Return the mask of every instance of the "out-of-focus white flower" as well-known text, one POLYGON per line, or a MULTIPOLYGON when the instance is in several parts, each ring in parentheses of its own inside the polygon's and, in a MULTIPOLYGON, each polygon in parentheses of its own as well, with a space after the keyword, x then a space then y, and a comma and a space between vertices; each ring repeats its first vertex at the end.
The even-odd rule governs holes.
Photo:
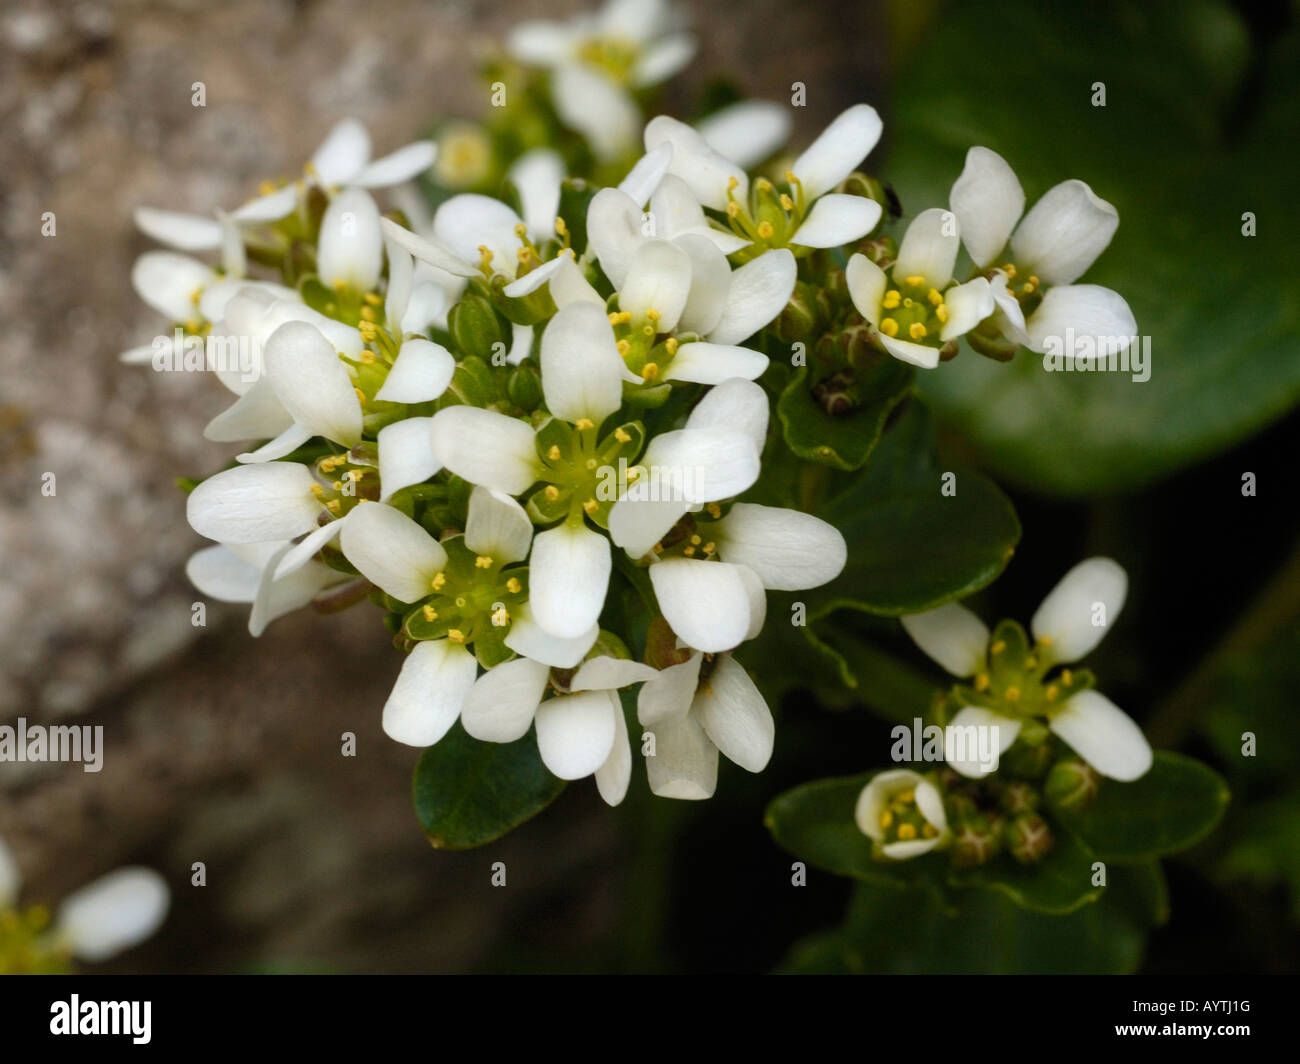
POLYGON ((916 772, 905 769, 883 771, 874 776, 860 794, 855 809, 855 819, 859 829, 875 843, 883 856, 896 860, 918 857, 947 842, 950 836, 942 796, 934 785, 916 772))

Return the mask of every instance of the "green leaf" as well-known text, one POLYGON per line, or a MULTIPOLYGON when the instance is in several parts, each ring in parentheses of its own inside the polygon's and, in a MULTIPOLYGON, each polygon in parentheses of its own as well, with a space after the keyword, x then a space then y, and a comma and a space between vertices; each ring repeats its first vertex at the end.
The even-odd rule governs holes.
POLYGON ((948 879, 953 886, 982 888, 1000 893, 1022 908, 1045 914, 1068 914, 1098 898, 1104 888, 1092 885, 1094 855, 1077 839, 1065 832, 1055 832, 1055 844, 1043 859, 1032 865, 1022 865, 1004 856, 978 868, 952 872, 948 879))
POLYGON ((1300 215, 1293 208, 1293 167, 1284 163, 1300 119, 1300 35, 1274 40, 1253 81, 1246 30, 1231 6, 1215 1, 1049 5, 1006 0, 992 20, 981 5, 950 5, 900 75, 888 172, 909 215, 946 203, 969 146, 982 144, 1002 154, 1021 178, 1029 205, 1060 180, 1080 178, 1118 209, 1121 222, 1114 242, 1080 281, 1114 288, 1131 304, 1140 333, 1151 338, 1150 380, 1140 383, 1124 372, 1044 372, 1042 357, 1022 350, 1012 364, 995 364, 968 351, 919 380, 946 420, 960 428, 1004 479, 1045 494, 1071 496, 1139 487, 1236 444, 1288 412, 1300 397, 1300 288, 1277 281, 1293 273, 1294 248, 1300 245, 1300 215), (1242 235, 1244 211, 1256 217, 1257 236, 1242 235), (1105 107, 1091 104, 1096 82, 1105 83, 1105 107), (1196 92, 1186 92, 1187 72, 1195 70, 1196 92))
POLYGON ((931 420, 923 405, 913 402, 882 439, 871 464, 853 489, 833 501, 819 513, 841 531, 851 546, 847 567, 833 583, 804 596, 812 620, 843 607, 886 616, 921 612, 973 593, 996 579, 1011 558, 1022 531, 1014 509, 1000 489, 982 474, 936 463, 931 420), (954 495, 942 494, 945 473, 953 474, 954 495))
POLYGON ((854 383, 860 403, 851 413, 843 416, 831 416, 810 392, 806 369, 801 369, 793 375, 782 391, 777 404, 777 413, 787 445, 801 458, 843 470, 856 470, 867 462, 880 439, 887 417, 910 390, 913 374, 910 367, 893 358, 887 358, 871 370, 866 372, 854 383))
POLYGON ((1140 779, 1129 784, 1104 779, 1094 803, 1085 810, 1054 810, 1053 817, 1076 834, 1101 860, 1119 862, 1138 861, 1186 849, 1208 834, 1220 821, 1230 797, 1226 782, 1209 767, 1185 755, 1157 751, 1152 768, 1140 779))
POLYGON ((496 840, 541 811, 558 797, 565 783, 552 775, 541 762, 533 732, 512 743, 498 744, 473 740, 457 722, 444 738, 421 754, 413 778, 413 801, 416 814, 430 843, 436 848, 470 849, 496 840))

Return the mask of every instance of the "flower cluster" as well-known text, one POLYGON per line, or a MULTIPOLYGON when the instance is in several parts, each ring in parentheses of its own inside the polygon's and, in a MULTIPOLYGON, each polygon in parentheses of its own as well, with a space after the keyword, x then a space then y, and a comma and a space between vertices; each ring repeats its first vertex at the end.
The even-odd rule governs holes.
MULTIPOLYGON (((615 0, 594 17, 518 26, 493 71, 525 71, 498 119, 456 124, 374 161, 365 128, 351 119, 337 125, 297 179, 210 218, 142 208, 139 228, 176 250, 143 254, 132 275, 139 295, 176 325, 173 333, 123 360, 210 369, 234 399, 204 430, 208 439, 245 445, 233 465, 193 486, 187 505, 191 527, 216 543, 192 556, 187 573, 207 596, 251 604, 250 631, 310 602, 330 610, 370 598, 405 657, 382 716, 388 736, 417 748, 436 744, 457 724, 482 742, 512 743, 534 732, 541 761, 563 780, 594 776, 602 798, 617 805, 628 789, 633 754, 620 694, 634 688, 651 790, 666 797, 707 798, 715 789, 719 754, 755 773, 771 758, 775 726, 768 704, 733 653, 763 629, 768 592, 813 589, 839 576, 848 552, 840 532, 812 514, 753 501, 782 442, 770 423, 773 363, 796 341, 811 341, 822 360, 808 385, 889 357, 932 369, 967 335, 978 350, 1000 341, 1034 346, 1065 322, 1127 335, 1127 306, 1108 290, 1072 284, 1114 233, 1115 212, 1079 181, 1053 188, 1011 232, 1024 204, 1016 178, 996 154, 974 148, 947 209, 922 210, 897 244, 885 231, 900 211, 891 190, 857 169, 881 139, 881 118, 865 103, 847 108, 801 154, 776 159, 790 119, 771 103, 735 104, 695 127, 661 114, 642 124, 644 91, 690 62, 695 44, 668 5, 615 0), (430 216, 413 196, 385 212, 375 193, 432 174, 437 206, 430 216), (963 241, 974 264, 968 281, 954 279, 963 241), (190 256, 217 251, 219 266, 190 256)), ((910 786, 866 803, 873 824, 900 803, 896 826, 934 844, 946 830, 925 787, 910 786)), ((990 704, 977 678, 967 713, 1020 712, 990 704)), ((942 620, 914 619, 916 631, 945 627, 942 620)))

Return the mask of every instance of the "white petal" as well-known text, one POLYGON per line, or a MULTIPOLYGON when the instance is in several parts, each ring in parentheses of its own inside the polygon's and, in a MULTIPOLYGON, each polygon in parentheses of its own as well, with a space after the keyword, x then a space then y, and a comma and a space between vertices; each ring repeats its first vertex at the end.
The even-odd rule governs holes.
POLYGON ((688 298, 680 316, 677 327, 679 332, 693 332, 703 336, 715 329, 725 309, 731 284, 731 269, 724 254, 705 236, 689 232, 677 238, 675 244, 689 256, 691 278, 688 298))
POLYGON ((995 307, 995 322, 1005 338, 1015 343, 1027 346, 1030 342, 1022 309, 1018 301, 1009 290, 1009 279, 1001 270, 997 270, 990 282, 990 292, 993 296, 995 307))
POLYGON ((324 546, 338 536, 347 518, 333 520, 310 533, 285 553, 272 570, 273 578, 277 581, 305 566, 324 546))
POLYGON ((478 678, 465 701, 461 713, 462 724, 469 735, 480 740, 501 743, 513 742, 526 734, 531 726, 549 679, 550 666, 522 657, 495 666, 478 678))
POLYGON ((205 264, 189 257, 171 252, 151 251, 140 256, 133 265, 131 273, 132 284, 137 294, 147 305, 175 322, 184 322, 197 316, 196 294, 215 279, 214 271, 205 264))
POLYGON ((1010 240, 1015 261, 1027 272, 1034 273, 1046 284, 1058 285, 1070 284, 1085 272, 1109 244, 1119 224, 1118 212, 1113 206, 1095 195, 1087 184, 1078 180, 1068 180, 1049 189, 1024 217, 1010 240))
POLYGON ((700 121, 696 127, 702 138, 717 152, 748 170, 774 154, 788 139, 792 123, 789 109, 783 105, 763 100, 746 100, 728 106, 700 121))
POLYGON ((663 374, 663 379, 716 385, 733 378, 755 381, 769 366, 769 358, 760 352, 738 346, 701 342, 682 344, 663 374))
POLYGON ((664 498, 625 498, 615 503, 610 512, 608 527, 611 539, 632 558, 640 558, 649 553, 653 547, 688 510, 689 505, 684 499, 664 498))
POLYGON ((688 66, 695 54, 696 46, 694 38, 689 33, 678 33, 653 42, 639 55, 631 73, 631 82, 635 87, 640 88, 656 85, 672 77, 688 66))
POLYGON ((232 211, 230 216, 241 225, 257 225, 277 221, 289 215, 297 206, 299 189, 292 183, 279 188, 272 192, 254 198, 232 211))
POLYGON ((765 443, 769 417, 769 406, 766 392, 758 385, 743 379, 730 379, 709 390, 691 413, 686 422, 687 429, 700 429, 705 428, 726 429, 743 433, 752 441, 756 452, 761 453, 765 443))
POLYGON ((589 302, 577 302, 560 309, 547 325, 541 339, 540 358, 543 392, 547 407, 553 415, 572 424, 586 417, 598 425, 621 406, 624 363, 618 351, 612 327, 603 309, 589 302))
POLYGON ((546 148, 535 148, 521 155, 511 166, 507 175, 519 194, 523 219, 533 237, 538 240, 546 240, 554 235, 561 194, 561 187, 565 174, 564 161, 557 151, 546 148))
POLYGON ((762 582, 756 572, 746 565, 734 565, 745 586, 750 614, 750 621, 744 640, 756 639, 761 632, 766 619, 767 594, 762 582))
POLYGON ((939 363, 939 348, 898 339, 884 334, 879 335, 881 343, 892 356, 910 364, 927 369, 934 369, 939 363))
POLYGON ((595 780, 599 794, 609 806, 618 806, 625 796, 630 782, 632 762, 628 731, 622 707, 615 696, 610 696, 614 707, 615 737, 610 753, 605 762, 595 773, 595 780))
POLYGON ((1118 617, 1125 601, 1127 589, 1127 574, 1118 563, 1107 557, 1094 557, 1079 563, 1066 574, 1044 600, 1032 618, 1031 629, 1036 639, 1047 639, 1051 641, 1043 652, 1055 662, 1073 662, 1082 658, 1098 644, 1118 617))
POLYGON ((449 300, 448 291, 437 283, 430 281, 422 281, 414 285, 405 311, 400 318, 400 332, 405 333, 424 333, 433 325, 445 326, 449 300))
POLYGON ((529 606, 525 602, 513 615, 509 633, 504 640, 506 646, 520 655, 555 668, 568 669, 573 668, 579 664, 594 644, 599 634, 598 626, 594 624, 586 631, 573 638, 559 638, 548 633, 538 625, 529 606))
POLYGON ((411 404, 430 401, 441 396, 449 384, 456 369, 454 357, 441 345, 422 338, 411 338, 402 342, 398 355, 384 383, 375 395, 376 400, 411 404))
POLYGON ((814 516, 794 510, 754 504, 736 503, 719 526, 721 534, 717 540, 719 554, 726 562, 746 566, 756 573, 767 589, 784 591, 803 590, 821 586, 838 576, 846 563, 847 549, 844 538, 834 526, 814 516))
POLYGON ((831 190, 848 176, 875 146, 881 136, 883 124, 875 109, 865 104, 856 104, 840 114, 796 160, 791 168, 802 184, 805 197, 812 200, 831 190))
POLYGON ((8 908, 16 905, 21 883, 21 878, 17 862, 4 840, 0 837, 0 908, 8 908))
POLYGON ((351 377, 333 346, 315 326, 304 322, 288 322, 278 328, 267 341, 264 356, 267 376, 280 402, 297 423, 320 435, 350 447, 360 442, 362 431, 362 411, 351 377))
POLYGON ((841 194, 827 194, 818 199, 800 227, 790 239, 790 243, 815 248, 835 248, 857 241, 874 229, 881 217, 882 209, 879 203, 861 196, 841 194))
POLYGON ((733 177, 737 183, 732 195, 743 204, 748 194, 748 177, 740 166, 715 151, 698 132, 683 123, 661 114, 649 122, 644 129, 644 143, 648 152, 666 143, 671 145, 673 154, 668 171, 686 182, 701 205, 716 210, 725 210, 728 202, 728 186, 733 177))
POLYGON ((972 611, 958 603, 952 602, 925 612, 900 617, 905 630, 922 651, 951 674, 958 677, 970 677, 980 670, 984 663, 990 637, 989 629, 972 611))
POLYGON ((858 312, 868 322, 874 325, 881 321, 881 305, 888 283, 887 275, 877 264, 859 252, 851 257, 846 267, 846 281, 851 299, 858 312))
POLYGON ((433 450, 431 436, 432 418, 409 418, 387 425, 378 433, 377 440, 381 495, 380 502, 386 502, 396 492, 408 486, 425 482, 440 470, 441 464, 433 450))
POLYGON ((139 206, 134 212, 134 221, 140 231, 163 244, 186 251, 212 250, 220 247, 222 242, 221 225, 214 218, 193 214, 139 206))
POLYGON ((405 182, 429 170, 436 158, 436 146, 431 140, 417 140, 367 165, 349 183, 362 188, 388 188, 405 182))
POLYGON ((267 464, 240 466, 218 473, 197 486, 187 499, 187 519, 194 530, 207 538, 226 543, 249 543, 290 539, 315 529, 321 508, 309 489, 315 481, 307 467, 296 463, 274 462, 267 464))
POLYGON ((491 197, 477 194, 462 194, 450 198, 438 207, 434 221, 434 235, 462 259, 468 262, 479 262, 480 256, 479 247, 487 247, 493 254, 492 267, 512 278, 517 267, 517 251, 521 246, 516 231, 522 220, 508 205, 491 197))
POLYGON ((917 772, 905 769, 895 769, 880 772, 873 776, 860 793, 855 804, 855 820, 860 830, 871 839, 881 843, 884 837, 880 822, 880 814, 895 794, 905 790, 917 788, 925 780, 917 772))
POLYGON ((987 279, 979 276, 963 284, 952 287, 943 296, 949 315, 940 332, 940 340, 945 342, 963 335, 994 313, 995 305, 991 287, 987 279))
POLYGON ((239 454, 236 460, 241 463, 257 463, 282 459, 300 447, 316 434, 310 428, 294 423, 284 430, 276 437, 254 451, 239 454))
POLYGON ((617 190, 629 198, 638 208, 649 200, 660 184, 661 180, 666 173, 672 157, 671 145, 664 144, 640 157, 620 183, 616 186, 617 190))
POLYGON ((285 545, 270 558, 263 569, 248 621, 248 630, 253 637, 260 637, 271 622, 306 605, 324 588, 347 579, 344 575, 318 564, 297 566, 285 576, 277 578, 275 574, 295 548, 285 545))
POLYGON ((634 253, 630 262, 627 275, 619 289, 619 305, 621 310, 630 312, 636 320, 644 319, 649 310, 656 310, 660 316, 656 324, 656 332, 671 332, 675 330, 690 293, 692 273, 690 257, 683 249, 667 240, 646 240, 634 253))
POLYGON ((1063 739, 1090 765, 1104 776, 1123 782, 1131 782, 1143 776, 1151 767, 1153 760, 1151 747, 1137 724, 1112 702, 1097 691, 1085 690, 1073 696, 1059 713, 1048 721, 1050 729, 1063 739))
POLYGON ((293 424, 293 419, 280 402, 268 379, 263 378, 258 380, 229 407, 210 421, 203 431, 204 438, 218 442, 231 442, 249 439, 259 439, 277 436, 293 424))
POLYGON ((532 536, 532 524, 523 507, 514 499, 509 496, 482 486, 476 486, 471 493, 464 539, 465 545, 476 554, 489 556, 499 563, 508 563, 522 560, 527 557, 532 536))
POLYGON ((561 122, 584 135, 598 161, 611 162, 628 154, 635 145, 640 116, 636 103, 624 89, 602 74, 578 65, 565 65, 554 74, 552 82, 552 99, 561 122))
POLYGON ((371 150, 370 137, 364 125, 356 119, 346 118, 337 123, 311 157, 310 166, 320 184, 327 186, 346 184, 357 176, 369 161, 371 150))
POLYGON ((603 271, 616 289, 620 288, 626 278, 633 255, 644 239, 642 232, 643 218, 641 208, 629 196, 617 189, 605 188, 596 193, 588 207, 587 226, 589 243, 603 271))
POLYGON ((615 690, 636 683, 654 679, 658 674, 658 670, 639 662, 601 655, 583 662, 569 684, 569 689, 575 692, 587 690, 615 690))
POLYGON ((537 623, 550 634, 566 639, 579 637, 596 623, 604 603, 612 563, 609 539, 581 524, 564 524, 537 535, 534 540, 529 566, 530 604, 537 623))
POLYGON ((1101 357, 1117 354, 1138 341, 1137 325, 1131 310, 1122 296, 1107 287, 1084 285, 1059 285, 1048 289, 1039 307, 1031 314, 1026 326, 1030 349, 1044 353, 1051 344, 1054 350, 1088 361, 1089 353, 1101 357), (1090 344, 1080 344, 1086 336, 1090 344))
POLYGON ((417 747, 431 746, 440 740, 455 722, 475 682, 477 664, 473 655, 463 647, 444 639, 419 642, 406 658, 382 713, 382 728, 388 736, 398 742, 417 747))
POLYGON ((740 430, 713 428, 689 428, 661 434, 652 440, 641 463, 649 471, 649 479, 640 483, 647 497, 691 503, 706 503, 732 497, 748 489, 759 477, 759 460, 750 437, 740 430))
POLYGON ((940 208, 931 208, 920 213, 909 226, 903 238, 893 270, 893 276, 896 282, 910 276, 922 276, 927 286, 942 290, 952 278, 953 269, 960 244, 959 228, 955 214, 940 208))
POLYGON ((719 322, 707 338, 715 343, 740 344, 777 317, 788 302, 793 292, 797 273, 796 262, 788 248, 769 250, 733 272, 726 306, 719 322))
POLYGON ((523 362, 531 355, 534 336, 534 330, 533 326, 511 323, 511 346, 506 358, 507 363, 513 366, 517 366, 523 362))
MULTIPOLYGON (((416 258, 454 276, 469 278, 481 276, 478 270, 443 242, 424 238, 398 225, 390 219, 381 218, 380 225, 383 234, 416 258)), ((479 258, 475 254, 474 262, 479 258)))
POLYGON ((638 722, 645 727, 651 727, 662 721, 685 717, 691 709, 698 685, 698 678, 704 655, 695 651, 686 662, 661 670, 656 677, 645 684, 638 694, 638 722))
POLYGON ((222 228, 221 264, 227 276, 233 279, 240 279, 246 274, 247 260, 242 234, 232 216, 225 212, 218 210, 216 214, 218 221, 222 228))
POLYGON ((383 262, 383 236, 378 208, 372 196, 362 189, 350 188, 335 197, 326 210, 321 223, 317 254, 317 270, 322 282, 329 288, 341 283, 364 292, 376 289, 381 273, 383 262))
POLYGON ((512 495, 521 495, 537 478, 538 461, 533 430, 526 422, 492 411, 464 406, 451 406, 440 411, 432 418, 431 433, 434 452, 445 468, 473 484, 481 484, 512 495))
MULTIPOLYGON (((262 571, 221 544, 204 548, 191 555, 185 566, 186 577, 205 596, 224 602, 239 603, 251 603, 256 596, 262 571)), ((0 905, 3 900, 0 890, 0 905)))
POLYGON ((89 962, 102 961, 145 940, 155 932, 165 919, 170 904, 170 892, 164 879, 152 869, 128 866, 108 874, 68 896, 59 907, 55 920, 58 936, 78 959, 89 962))
POLYGON ((766 766, 773 752, 775 727, 771 712, 766 702, 744 668, 728 654, 719 658, 713 671, 701 686, 693 707, 710 739, 729 760, 750 772, 761 772, 766 766))
POLYGON ((391 329, 395 325, 399 330, 410 303, 414 278, 414 265, 411 254, 394 239, 380 222, 388 268, 388 278, 385 299, 385 319, 391 329))
POLYGON ((419 524, 399 511, 384 504, 362 501, 348 516, 340 538, 340 548, 349 561, 371 582, 400 602, 409 603, 417 602, 431 593, 431 580, 447 563, 447 555, 442 546, 419 524))
POLYGON ((720 562, 709 562, 674 557, 650 566, 649 573, 661 611, 677 636, 690 647, 708 653, 716 653, 732 649, 745 639, 750 628, 751 610, 748 590, 738 567, 720 562))
POLYGON ((542 703, 536 713, 538 749, 544 764, 557 777, 568 780, 583 778, 596 772, 609 757, 617 732, 615 717, 616 703, 607 692, 592 691, 555 697, 542 703))
POLYGON ((967 706, 958 711, 952 718, 944 735, 944 760, 958 773, 969 778, 981 778, 997 770, 999 757, 1015 742, 1021 728, 1021 722, 979 707, 967 706))
POLYGON ((963 171, 950 190, 950 207, 958 219, 962 241, 975 264, 981 268, 987 267, 1006 246, 1014 227, 1024 210, 1025 198, 1022 187, 1013 170, 1001 156, 987 148, 976 146, 968 150, 963 171))
POLYGON ((529 65, 547 67, 557 66, 570 57, 577 43, 574 32, 562 23, 541 19, 530 19, 519 22, 510 29, 505 38, 506 51, 514 58, 529 65))
POLYGON ((646 757, 647 776, 651 792, 661 797, 689 800, 703 800, 712 796, 716 788, 719 752, 693 713, 680 716, 664 718, 645 728, 654 735, 654 755, 646 757))

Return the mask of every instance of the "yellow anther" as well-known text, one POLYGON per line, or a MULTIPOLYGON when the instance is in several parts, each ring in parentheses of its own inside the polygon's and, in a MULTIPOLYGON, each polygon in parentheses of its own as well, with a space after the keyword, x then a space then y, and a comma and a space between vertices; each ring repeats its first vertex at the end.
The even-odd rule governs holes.
POLYGON ((879 331, 890 337, 895 337, 899 330, 899 324, 895 319, 887 317, 882 320, 879 327, 879 331))
POLYGON ((653 362, 647 362, 641 372, 643 380, 652 380, 657 378, 659 372, 659 368, 657 364, 653 362))
POLYGON ((890 289, 885 294, 882 300, 882 307, 885 309, 894 309, 898 307, 901 301, 901 293, 896 289, 890 289))
POLYGON ((679 341, 674 337, 669 337, 665 342, 665 348, 668 355, 675 356, 679 347, 679 341))
POLYGON ((620 426, 621 427, 616 428, 614 434, 616 440, 620 443, 626 443, 630 442, 632 438, 630 434, 620 426))
POLYGON ((491 614, 491 619, 494 626, 499 627, 503 627, 509 625, 511 619, 509 613, 503 605, 491 614))
POLYGON ((1032 282, 1028 282, 1021 286, 1021 292, 1024 294, 1030 294, 1034 291, 1036 286, 1032 282))
POLYGON ((375 323, 375 312, 373 307, 364 304, 360 309, 359 313, 362 320, 368 323, 375 323))
POLYGON ((697 534, 692 534, 690 538, 690 543, 697 546, 702 543, 702 537, 697 534))
POLYGON ((431 587, 434 591, 438 591, 442 589, 446 582, 446 577, 444 571, 438 571, 431 580, 431 587))
POLYGON ((1008 262, 1002 265, 1001 269, 1006 275, 1008 279, 1014 279, 1017 273, 1016 268, 1013 263, 1008 262))
POLYGON ((755 182, 755 188, 760 192, 764 193, 772 190, 773 186, 769 180, 764 177, 758 177, 755 182))
POLYGON ((453 628, 448 630, 447 634, 447 638, 451 641, 458 644, 463 644, 465 641, 465 634, 459 629, 453 628))
POLYGON ((908 332, 910 337, 914 340, 920 340, 926 337, 928 333, 926 326, 919 322, 914 322, 909 327, 908 332))
POLYGON ((522 589, 522 584, 517 578, 512 577, 506 581, 506 585, 507 591, 512 594, 518 594, 522 589))
POLYGON ((376 292, 372 291, 366 293, 363 298, 365 302, 373 306, 378 306, 383 304, 383 297, 376 292))
POLYGON ((949 319, 949 312, 946 304, 940 304, 935 309, 935 317, 942 323, 946 323, 949 319))
POLYGON ((975 688, 979 693, 985 690, 989 687, 990 681, 988 675, 983 673, 979 673, 974 678, 974 684, 975 688))
POLYGON ((904 823, 899 825, 897 834, 900 841, 910 841, 915 839, 917 833, 915 826, 909 823, 904 823))
POLYGON ((349 471, 344 475, 354 483, 358 482, 363 477, 367 471, 366 469, 355 469, 349 471))
POLYGON ((324 487, 318 483, 313 483, 310 487, 311 494, 319 499, 324 494, 324 487))
POLYGON ((937 837, 938 833, 937 829, 933 824, 927 823, 922 827, 922 835, 927 838, 932 838, 937 837))
POLYGON ((589 515, 593 515, 598 511, 599 506, 596 500, 593 498, 585 501, 582 505, 583 510, 589 515))
POLYGON ((1066 686, 1070 686, 1072 683, 1072 672, 1068 669, 1063 669, 1061 676, 1061 680, 1066 686))
POLYGON ((1036 288, 1040 285, 1040 281, 1037 275, 1030 275, 1028 282, 1036 288))
POLYGON ((494 256, 493 252, 485 245, 480 245, 477 249, 479 253, 481 265, 486 268, 490 266, 493 260, 494 256))
POLYGON ((784 211, 791 212, 794 208, 794 202, 788 194, 782 193, 779 198, 780 204, 784 211))
POLYGON ((544 490, 544 494, 549 501, 555 501, 559 496, 559 489, 554 485, 547 485, 544 490))
POLYGON ((277 187, 275 183, 268 179, 264 179, 259 183, 258 188, 259 194, 264 196, 272 194, 277 191, 277 187))
POLYGON ((721 515, 721 507, 716 503, 708 503, 705 509, 714 520, 720 519, 721 515))
POLYGON ((774 231, 773 227, 769 221, 763 220, 758 225, 756 230, 758 235, 765 240, 771 238, 774 231))
POLYGON ((694 546, 689 546, 689 545, 683 548, 683 554, 688 557, 692 557, 696 552, 694 546))
POLYGON ((529 248, 522 247, 516 250, 516 257, 519 262, 523 263, 528 261, 531 253, 529 248))
POLYGON ((554 229, 557 235, 563 238, 568 232, 566 224, 562 217, 557 216, 554 225, 554 229))
POLYGON ((999 640, 990 645, 990 654, 997 655, 1001 653, 1005 650, 1006 645, 1004 641, 999 640))
POLYGON ((893 815, 888 809, 881 812, 879 819, 879 824, 882 829, 888 829, 891 825, 893 821, 893 815))
POLYGON ((617 326, 620 322, 620 312, 611 312, 607 315, 610 326, 617 326))
POLYGON ((651 323, 658 323, 662 316, 658 309, 650 308, 645 311, 645 316, 651 323))
POLYGON ((944 304, 944 296, 935 288, 930 288, 927 294, 927 298, 930 303, 936 307, 944 304))
POLYGON ((620 356, 625 357, 630 353, 630 343, 625 339, 621 339, 617 341, 616 347, 620 356))
POLYGON ((922 275, 911 275, 904 278, 906 284, 912 287, 923 287, 925 283, 925 277, 922 275))
POLYGON ((662 542, 657 542, 652 549, 653 553, 657 554, 661 553, 664 549, 662 542))
POLYGON ((425 604, 422 608, 422 613, 426 621, 431 622, 435 621, 439 617, 437 612, 430 604, 425 604))
POLYGON ((729 193, 734 191, 739 186, 739 179, 733 175, 728 178, 727 190, 729 193))
POLYGON ((902 300, 902 306, 905 308, 910 308, 914 305, 914 301, 909 297, 907 297, 902 300))
POLYGON ((184 328, 186 332, 191 334, 200 332, 203 324, 197 319, 190 318, 184 324, 184 328))
POLYGON ((727 203, 726 210, 728 217, 735 218, 739 216, 740 212, 740 206, 734 200, 727 203))
POLYGON ((343 487, 343 483, 341 480, 337 480, 332 482, 331 486, 333 490, 342 492, 343 487))
POLYGON ((362 321, 358 322, 358 330, 365 341, 372 342, 377 338, 378 332, 376 325, 372 321, 362 321))
POLYGON ((1026 657, 1024 664, 1026 669, 1036 669, 1039 663, 1037 657, 1032 654, 1026 657))
POLYGON ((1050 702, 1055 700, 1059 694, 1059 688, 1055 685, 1049 685, 1045 693, 1046 700, 1050 702))
POLYGON ((354 388, 354 392, 359 402, 363 404, 367 402, 367 398, 364 392, 358 388, 354 388))
POLYGON ((905 805, 912 805, 915 801, 915 795, 914 790, 910 789, 898 793, 895 800, 905 805))
POLYGON ((580 417, 574 424, 579 431, 585 431, 593 429, 595 426, 593 421, 586 417, 580 417))
POLYGON ((1012 686, 1005 689, 1004 696, 1007 702, 1015 702, 1020 699, 1021 693, 1018 687, 1012 686))
POLYGON ((796 185, 799 183, 798 179, 792 170, 786 170, 784 173, 784 177, 787 182, 792 185, 796 185))
POLYGON ((346 290, 347 286, 346 281, 340 279, 333 282, 333 286, 335 290, 341 292, 346 290))
POLYGON ((200 287, 193 290, 189 297, 190 302, 194 305, 197 306, 200 301, 204 289, 200 287))
POLYGON ((1038 637, 1037 641, 1042 647, 1047 648, 1051 647, 1053 645, 1053 641, 1051 637, 1046 635, 1043 635, 1038 637))
POLYGON ((627 471, 626 477, 627 483, 634 483, 639 480, 641 473, 640 468, 633 467, 627 471))
POLYGON ((362 351, 359 356, 359 361, 365 364, 372 364, 376 362, 377 358, 375 354, 367 349, 362 351))
POLYGON ((341 509, 341 505, 339 499, 332 499, 325 504, 327 509, 332 513, 338 514, 341 509))
POLYGON ((547 458, 551 461, 558 461, 561 457, 561 452, 559 446, 554 444, 550 446, 547 452, 547 458))
POLYGON ((716 552, 716 545, 712 540, 703 545, 703 550, 706 555, 710 555, 716 552))
POLYGON ((492 567, 494 563, 494 559, 490 556, 484 555, 478 555, 475 560, 475 567, 481 569, 488 569, 492 567))
POLYGON ((317 171, 315 165, 310 161, 304 164, 303 169, 304 174, 311 175, 316 175, 317 171))

